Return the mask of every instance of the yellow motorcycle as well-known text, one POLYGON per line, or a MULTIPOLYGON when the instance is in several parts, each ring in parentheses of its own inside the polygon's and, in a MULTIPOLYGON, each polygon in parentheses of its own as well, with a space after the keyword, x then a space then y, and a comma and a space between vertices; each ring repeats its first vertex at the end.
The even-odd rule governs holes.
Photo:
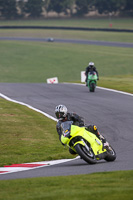
POLYGON ((84 160, 88 163, 90 164, 94 164, 98 162, 99 160, 103 159, 107 161, 113 161, 116 159, 116 155, 115 151, 110 145, 106 148, 105 149, 102 142, 98 137, 97 139, 96 135, 88 131, 87 131, 85 127, 81 127, 74 125, 71 124, 74 122, 70 121, 66 121, 61 124, 62 134, 61 138, 61 142, 65 145, 66 145, 70 148, 76 153, 84 160))

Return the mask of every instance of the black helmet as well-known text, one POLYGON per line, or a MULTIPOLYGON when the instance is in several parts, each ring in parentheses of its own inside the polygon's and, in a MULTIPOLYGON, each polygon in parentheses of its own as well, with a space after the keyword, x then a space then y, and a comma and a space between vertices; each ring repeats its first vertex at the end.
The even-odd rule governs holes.
POLYGON ((55 110, 55 114, 57 118, 57 119, 61 120, 67 116, 67 107, 63 105, 60 105, 56 106, 55 110))

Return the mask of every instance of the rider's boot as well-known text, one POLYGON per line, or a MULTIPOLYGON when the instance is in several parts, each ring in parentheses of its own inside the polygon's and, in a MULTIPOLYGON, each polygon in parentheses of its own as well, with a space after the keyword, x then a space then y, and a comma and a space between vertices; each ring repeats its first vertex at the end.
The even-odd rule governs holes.
POLYGON ((101 135, 96 126, 93 126, 94 132, 95 130, 95 135, 101 140, 103 144, 103 148, 107 149, 109 147, 109 143, 105 140, 107 139, 101 135))

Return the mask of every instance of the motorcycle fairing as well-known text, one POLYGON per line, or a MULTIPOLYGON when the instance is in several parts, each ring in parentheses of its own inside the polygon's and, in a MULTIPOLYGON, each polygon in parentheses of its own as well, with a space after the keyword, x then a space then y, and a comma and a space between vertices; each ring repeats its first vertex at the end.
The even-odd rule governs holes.
POLYGON ((93 73, 88 73, 88 80, 87 81, 88 87, 90 87, 90 83, 95 83, 96 85, 97 81, 97 77, 98 78, 96 73, 95 71, 93 75, 93 73))
POLYGON ((106 149, 103 150, 103 145, 101 141, 96 137, 96 135, 86 130, 85 127, 79 127, 75 125, 71 125, 71 133, 70 131, 71 138, 64 137, 62 134, 61 139, 62 143, 67 144, 69 147, 72 139, 73 141, 73 139, 75 136, 78 141, 75 142, 72 148, 74 151, 74 146, 78 143, 84 146, 85 146, 85 144, 80 138, 82 138, 89 142, 91 147, 92 148, 95 155, 98 155, 103 153, 106 152, 106 149), (79 141, 78 139, 79 138, 79 141))

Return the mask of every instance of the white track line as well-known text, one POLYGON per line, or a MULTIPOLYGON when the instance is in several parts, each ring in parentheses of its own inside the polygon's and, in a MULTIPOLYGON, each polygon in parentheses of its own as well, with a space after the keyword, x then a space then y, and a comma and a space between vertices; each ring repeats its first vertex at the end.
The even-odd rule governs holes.
MULTIPOLYGON (((14 173, 12 172, 14 172, 27 170, 32 169, 43 167, 51 165, 53 165, 61 163, 66 162, 79 158, 80 157, 77 157, 73 159, 66 159, 51 161, 46 161, 30 163, 28 164, 44 164, 44 165, 31 168, 29 167, 1 167, 0 170, 0 174, 14 173), (3 170, 3 173, 2 172, 3 170)), ((42 111, 31 106, 22 102, 14 100, 8 97, 1 93, 0 92, 0 97, 1 97, 9 101, 20 104, 26 106, 31 109, 42 114, 47 117, 55 121, 59 121, 57 119, 44 112, 42 112, 42 111)), ((126 95, 133 96, 133 94, 112 89, 105 88, 101 87, 96 87, 100 89, 109 91, 119 93, 126 95)), ((86 86, 84 84, 72 83, 63 83, 66 84, 73 84, 82 86, 86 86)))
MULTIPOLYGON (((42 166, 32 167, 10 167, 12 166, 4 167, 0 167, 0 175, 5 174, 21 171, 33 169, 38 168, 44 167, 52 165, 54 165, 62 163, 71 161, 75 159, 76 159, 80 158, 77 156, 76 158, 72 159, 65 159, 57 160, 49 161, 45 161, 30 163, 23 163, 26 164, 42 164, 42 166)), ((21 105, 23 105, 35 111, 40 113, 49 118, 55 121, 59 121, 57 119, 44 112, 42 112, 42 111, 31 106, 22 102, 14 100, 1 93, 0 92, 0 97, 1 97, 9 101, 20 104, 21 105)))
POLYGON ((106 88, 97 86, 97 88, 104 90, 111 91, 117 93, 125 94, 126 95, 133 96, 133 94, 121 91, 117 90, 111 89, 106 88))
POLYGON ((12 99, 8 97, 1 93, 0 92, 0 96, 5 99, 9 101, 23 105, 33 110, 42 114, 51 119, 55 121, 59 121, 57 119, 48 114, 44 112, 29 105, 25 103, 18 101, 12 99))
MULTIPOLYGON (((125 94, 126 95, 133 96, 133 94, 121 91, 113 89, 106 88, 97 86, 98 89, 100 89, 113 92, 118 93, 125 94)), ((86 88, 86 85, 85 84, 77 83, 68 83, 64 82, 64 84, 72 84, 76 85, 85 86, 86 88)))
POLYGON ((34 169, 45 167, 47 167, 53 165, 59 164, 71 161, 79 158, 79 156, 75 157, 77 158, 71 159, 63 159, 59 160, 45 161, 38 162, 28 163, 24 163, 25 166, 21 167, 21 163, 19 168, 19 165, 20 164, 15 164, 18 165, 16 168, 16 166, 12 166, 0 167, 0 175, 4 174, 8 174, 10 173, 24 171, 34 169), (33 165, 35 165, 31 167, 29 166, 27 168, 27 165, 33 165), (41 166, 38 166, 39 165, 41 166))

